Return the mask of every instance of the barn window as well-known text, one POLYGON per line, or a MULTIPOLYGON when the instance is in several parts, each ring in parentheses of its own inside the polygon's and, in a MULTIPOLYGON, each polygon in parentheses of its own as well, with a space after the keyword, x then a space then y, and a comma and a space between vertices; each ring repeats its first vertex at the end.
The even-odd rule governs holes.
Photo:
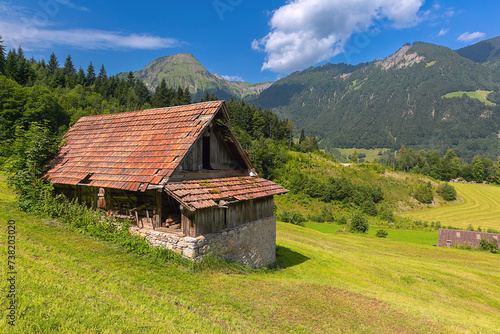
POLYGON ((203 141, 202 160, 202 168, 205 169, 211 169, 210 162, 210 137, 208 136, 203 136, 203 141))

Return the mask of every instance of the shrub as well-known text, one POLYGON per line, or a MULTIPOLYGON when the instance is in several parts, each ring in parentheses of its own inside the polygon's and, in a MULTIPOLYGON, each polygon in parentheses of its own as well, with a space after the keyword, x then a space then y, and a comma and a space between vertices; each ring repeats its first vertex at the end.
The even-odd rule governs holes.
POLYGON ((386 230, 381 229, 377 230, 376 235, 376 236, 382 238, 386 238, 388 234, 388 232, 386 230))
POLYGON ((416 186, 412 194, 412 196, 420 202, 425 204, 429 204, 432 203, 434 196, 433 198, 432 186, 430 182, 430 181, 426 183, 422 183, 416 186))
POLYGON ((480 249, 484 251, 489 251, 492 253, 500 253, 500 251, 498 248, 498 242, 496 241, 488 241, 487 239, 483 238, 480 241, 480 249))
POLYGON ((337 218, 336 222, 341 225, 346 225, 347 223, 348 222, 346 217, 345 216, 341 216, 337 218))
POLYGON ((437 189, 437 192, 444 200, 449 201, 455 200, 457 197, 457 193, 454 187, 448 183, 443 183, 445 184, 440 184, 437 189))
POLYGON ((349 232, 360 233, 366 233, 369 227, 367 219, 363 216, 359 214, 355 214, 351 219, 351 221, 349 227, 349 232))
POLYGON ((278 215, 278 220, 282 221, 283 222, 289 223, 300 226, 304 226, 304 222, 306 221, 305 217, 299 212, 297 212, 290 210, 284 210, 279 214, 278 215))
POLYGON ((372 199, 367 199, 361 204, 361 208, 362 212, 368 215, 372 216, 376 216, 377 214, 377 209, 375 204, 372 199))
POLYGON ((322 222, 332 222, 334 221, 333 212, 331 206, 327 205, 324 205, 321 210, 322 211, 317 214, 311 215, 309 216, 310 220, 321 223, 322 222))
POLYGON ((394 220, 394 215, 391 209, 384 203, 385 204, 382 204, 379 210, 378 214, 380 218, 388 222, 393 222, 394 220))

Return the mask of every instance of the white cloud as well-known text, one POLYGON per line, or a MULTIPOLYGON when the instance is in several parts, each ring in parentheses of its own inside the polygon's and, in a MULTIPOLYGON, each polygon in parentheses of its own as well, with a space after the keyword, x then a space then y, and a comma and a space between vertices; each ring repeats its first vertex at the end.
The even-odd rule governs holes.
POLYGON ((449 29, 442 28, 438 34, 437 36, 440 37, 438 36, 443 36, 447 34, 449 31, 449 29))
POLYGON ((355 1, 337 0, 293 0, 275 11, 270 21, 271 32, 261 39, 252 41, 252 48, 267 53, 266 60, 261 70, 270 70, 276 72, 287 73, 328 59, 344 51, 345 44, 353 34, 366 31, 373 27, 376 22, 390 22, 393 27, 399 29, 414 26, 420 21, 419 10, 425 0, 359 0, 355 1))
POLYGON ((474 33, 465 32, 457 38, 458 41, 467 42, 468 42, 485 37, 485 33, 481 32, 472 32, 474 33))
POLYGON ((26 50, 41 50, 61 46, 67 46, 76 48, 93 50, 100 49, 158 49, 174 47, 181 43, 175 39, 161 37, 143 33, 125 33, 117 31, 110 31, 84 28, 76 29, 57 29, 50 18, 55 16, 59 3, 82 11, 89 11, 84 7, 78 7, 68 0, 54 0, 51 7, 47 7, 45 12, 17 6, 4 2, 0 2, 0 9, 3 15, 0 25, 0 31, 3 36, 4 44, 11 49, 21 46, 26 50))
POLYGON ((81 11, 90 12, 90 11, 87 7, 79 6, 68 0, 54 0, 73 9, 75 9, 81 11))
POLYGON ((242 77, 236 75, 236 76, 225 75, 221 75, 221 77, 228 81, 238 81, 242 82, 244 81, 242 77))

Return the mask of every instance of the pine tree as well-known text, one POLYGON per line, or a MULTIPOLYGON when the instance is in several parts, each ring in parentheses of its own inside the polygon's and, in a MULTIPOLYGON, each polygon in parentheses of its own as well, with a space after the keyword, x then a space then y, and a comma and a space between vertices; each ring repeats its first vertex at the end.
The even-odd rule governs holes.
POLYGON ((93 65, 91 61, 87 69, 86 79, 85 79, 87 87, 88 86, 90 86, 94 84, 96 79, 95 70, 93 65))
POLYGON ((21 47, 19 47, 17 53, 16 61, 17 63, 17 72, 15 78, 15 79, 19 84, 24 85, 28 82, 31 76, 30 73, 30 65, 28 61, 24 56, 24 53, 21 47))
POLYGON ((165 79, 162 79, 159 86, 158 85, 156 89, 152 100, 153 107, 159 108, 160 107, 166 107, 171 105, 172 100, 171 91, 167 88, 165 79))
POLYGON ((134 87, 135 81, 135 77, 132 71, 130 71, 127 76, 127 77, 126 81, 129 86, 130 87, 134 87))
POLYGON ((299 138, 299 145, 303 143, 304 142, 306 138, 305 133, 303 128, 302 127, 301 132, 299 138))
POLYGON ((59 64, 57 58, 53 52, 50 56, 49 61, 47 67, 48 70, 50 75, 54 75, 54 74, 59 67, 59 64))
POLYGON ((181 100, 181 104, 184 105, 190 104, 191 102, 191 98, 190 93, 188 88, 186 87, 184 90, 181 100))
POLYGON ((76 77, 77 73, 75 68, 72 62, 71 57, 72 56, 68 55, 65 62, 63 69, 63 73, 66 79, 66 83, 69 88, 73 88, 76 84, 76 77))
POLYGON ((65 61, 65 63, 63 69, 65 75, 68 76, 76 75, 76 70, 72 62, 71 57, 72 56, 68 55, 65 61))
POLYGON ((5 47, 3 44, 2 35, 0 35, 0 74, 5 74, 5 47))
POLYGON ((17 54, 15 49, 13 49, 8 52, 6 59, 5 66, 5 75, 10 78, 16 80, 18 70, 17 67, 17 54))
POLYGON ((76 77, 76 84, 79 85, 85 85, 85 77, 86 79, 85 73, 82 67, 79 67, 79 70, 76 77))
POLYGON ((107 98, 108 94, 108 79, 106 71, 104 65, 102 65, 98 75, 95 81, 95 91, 99 93, 104 97, 107 98))
POLYGON ((97 80, 102 81, 108 79, 106 70, 105 69, 104 65, 102 65, 99 73, 97 77, 97 80))

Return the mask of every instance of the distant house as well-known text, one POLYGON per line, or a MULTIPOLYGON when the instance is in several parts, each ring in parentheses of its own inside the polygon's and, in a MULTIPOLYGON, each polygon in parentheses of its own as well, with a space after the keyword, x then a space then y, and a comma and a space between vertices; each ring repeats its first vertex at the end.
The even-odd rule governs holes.
POLYGON ((231 130, 229 115, 223 100, 181 106, 86 117, 81 118, 65 135, 65 141, 46 176, 54 184, 56 191, 103 209, 116 216, 134 219, 136 225, 129 231, 147 238, 153 246, 162 246, 196 260, 210 254, 257 267, 268 265, 275 261, 276 222, 273 211, 273 195, 287 193, 286 189, 258 176, 251 161, 231 130))
POLYGON ((500 238, 500 234, 483 232, 469 231, 450 229, 439 229, 439 233, 438 244, 439 247, 450 247, 459 245, 475 247, 480 247, 480 240, 485 239, 489 241, 489 242, 494 241, 499 242, 500 238))

